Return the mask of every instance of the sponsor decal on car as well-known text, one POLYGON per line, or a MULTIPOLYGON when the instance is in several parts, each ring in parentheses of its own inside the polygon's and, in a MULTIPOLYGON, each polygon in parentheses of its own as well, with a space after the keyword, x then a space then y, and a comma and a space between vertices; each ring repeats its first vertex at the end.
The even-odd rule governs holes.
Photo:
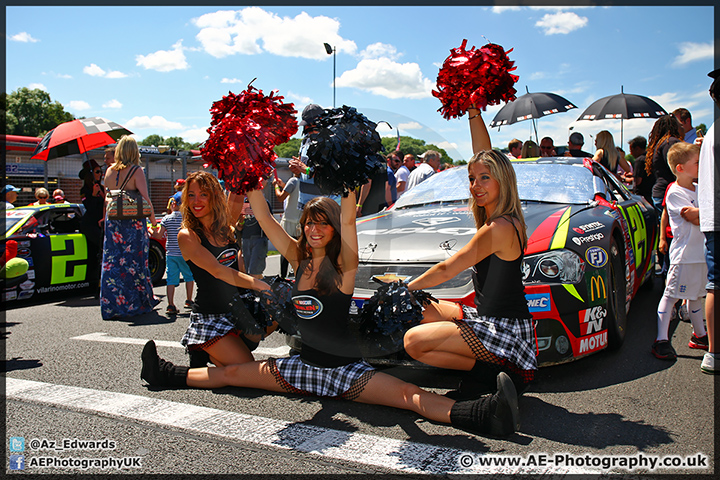
POLYGON ((420 228, 407 227, 403 228, 386 229, 368 230, 364 230, 358 231, 358 235, 400 235, 423 234, 436 234, 459 235, 473 235, 478 232, 476 228, 439 228, 434 227, 420 228))
POLYGON ((581 235, 604 227, 604 224, 596 221, 597 222, 593 222, 575 227, 572 229, 577 233, 581 235))
POLYGON ((572 240, 577 246, 587 243, 593 242, 605 238, 603 233, 597 233, 582 237, 573 237, 572 240))
POLYGON ((399 275, 395 273, 386 272, 385 274, 381 275, 374 275, 370 278, 379 281, 383 283, 390 283, 399 281, 402 282, 406 282, 413 277, 406 275, 399 275))
POLYGON ((607 343, 607 331, 605 331, 580 339, 578 353, 580 355, 593 352, 601 349, 606 347, 607 343))
POLYGON ((27 280, 19 285, 20 289, 22 290, 26 290, 33 289, 35 286, 35 282, 33 282, 28 279, 29 280, 27 280))
POLYGON ((592 333, 598 332, 603 329, 603 321, 607 314, 607 310, 601 306, 596 306, 579 312, 580 323, 585 326, 585 330, 584 335, 588 335, 592 333))
POLYGON ((25 290, 18 293, 17 300, 24 300, 30 298, 34 295, 35 290, 25 290))
POLYGON ((30 249, 22 247, 17 249, 17 256, 19 257, 26 258, 31 256, 32 254, 30 249))
POLYGON ((85 280, 87 272, 87 242, 84 234, 67 234, 69 235, 50 236, 51 260, 51 284, 53 285, 65 283, 76 282, 85 280))
POLYGON ((551 305, 550 294, 543 293, 541 294, 527 294, 526 296, 528 308, 530 312, 546 312, 552 310, 551 305))
POLYGON ((305 295, 297 296, 292 298, 297 316, 305 320, 309 320, 318 316, 323 311, 323 306, 321 302, 314 297, 305 295))
POLYGON ((412 223, 428 227, 453 223, 461 221, 461 219, 457 217, 428 217, 430 218, 425 218, 417 220, 413 220, 412 223))
POLYGON ((597 275, 592 275, 587 279, 588 287, 588 296, 591 307, 592 306, 603 304, 607 301, 607 288, 604 276, 600 270, 597 275))
POLYGON ((587 263, 596 268, 601 268, 606 264, 608 259, 608 254, 602 247, 594 246, 587 249, 585 253, 585 256, 587 263))
POLYGON ((11 301, 16 299, 17 297, 17 290, 13 289, 14 290, 6 290, 4 294, 4 301, 11 301))

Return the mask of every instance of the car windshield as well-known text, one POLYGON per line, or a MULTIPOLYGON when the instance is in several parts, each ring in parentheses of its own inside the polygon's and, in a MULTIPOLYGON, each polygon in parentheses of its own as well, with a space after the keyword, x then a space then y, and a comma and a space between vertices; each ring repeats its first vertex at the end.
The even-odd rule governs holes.
POLYGON ((6 211, 5 222, 5 226, 3 231, 3 235, 4 235, 19 222, 23 220, 27 216, 28 212, 26 211, 19 212, 13 211, 6 211))
POLYGON ((519 162, 513 163, 516 173, 519 193, 521 201, 551 202, 556 203, 585 204, 594 196, 593 176, 592 172, 581 164, 526 163, 519 162))
MULTIPOLYGON (((521 201, 585 204, 594 197, 593 173, 581 164, 527 163, 513 162, 516 173, 519 193, 521 201)), ((469 201, 469 186, 466 165, 449 169, 436 174, 404 193, 396 203, 394 208, 402 208, 437 203, 469 201)))

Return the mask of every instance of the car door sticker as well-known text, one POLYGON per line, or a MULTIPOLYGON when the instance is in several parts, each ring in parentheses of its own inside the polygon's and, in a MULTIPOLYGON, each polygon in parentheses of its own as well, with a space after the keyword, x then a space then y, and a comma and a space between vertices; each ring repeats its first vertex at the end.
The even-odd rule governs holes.
POLYGON ((57 235, 50 236, 51 253, 52 255, 51 278, 51 285, 74 282, 79 282, 86 279, 87 271, 87 261, 88 257, 86 240, 83 234, 75 233, 77 234, 57 235))

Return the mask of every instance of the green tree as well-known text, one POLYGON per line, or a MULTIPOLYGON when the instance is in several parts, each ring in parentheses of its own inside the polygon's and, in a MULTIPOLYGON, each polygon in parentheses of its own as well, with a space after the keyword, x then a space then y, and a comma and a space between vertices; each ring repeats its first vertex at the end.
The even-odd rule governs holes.
POLYGON ((281 158, 292 158, 292 156, 297 156, 300 148, 301 142, 301 138, 292 138, 287 142, 279 145, 274 148, 275 153, 281 158))
POLYGON ((703 122, 696 127, 696 130, 698 130, 702 131, 703 137, 707 132, 707 127, 703 122))
POLYGON ((30 89, 23 87, 8 94, 2 93, 1 106, 6 116, 7 134, 37 137, 41 137, 50 130, 62 123, 76 119, 71 113, 65 111, 62 105, 58 101, 53 102, 48 92, 40 89, 30 89))
MULTIPOLYGON (((454 163, 453 159, 449 156, 445 150, 433 144, 426 144, 424 140, 417 139, 412 137, 404 136, 400 136, 400 149, 404 155, 411 154, 415 155, 417 157, 428 150, 435 150, 442 154, 441 162, 446 163, 454 163)), ((381 141, 385 150, 385 155, 396 150, 397 142, 397 137, 382 137, 381 141)))
POLYGON ((138 145, 145 146, 156 146, 165 145, 165 139, 161 136, 156 134, 152 134, 140 141, 138 145))

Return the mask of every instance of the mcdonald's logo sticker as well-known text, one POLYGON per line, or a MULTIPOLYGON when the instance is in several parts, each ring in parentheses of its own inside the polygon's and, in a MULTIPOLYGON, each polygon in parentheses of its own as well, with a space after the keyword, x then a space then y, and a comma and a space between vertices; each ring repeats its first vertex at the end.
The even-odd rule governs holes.
POLYGON ((606 300, 607 298, 606 284, 602 276, 592 276, 590 280, 590 284, 589 293, 591 302, 595 302, 597 300, 606 300))

